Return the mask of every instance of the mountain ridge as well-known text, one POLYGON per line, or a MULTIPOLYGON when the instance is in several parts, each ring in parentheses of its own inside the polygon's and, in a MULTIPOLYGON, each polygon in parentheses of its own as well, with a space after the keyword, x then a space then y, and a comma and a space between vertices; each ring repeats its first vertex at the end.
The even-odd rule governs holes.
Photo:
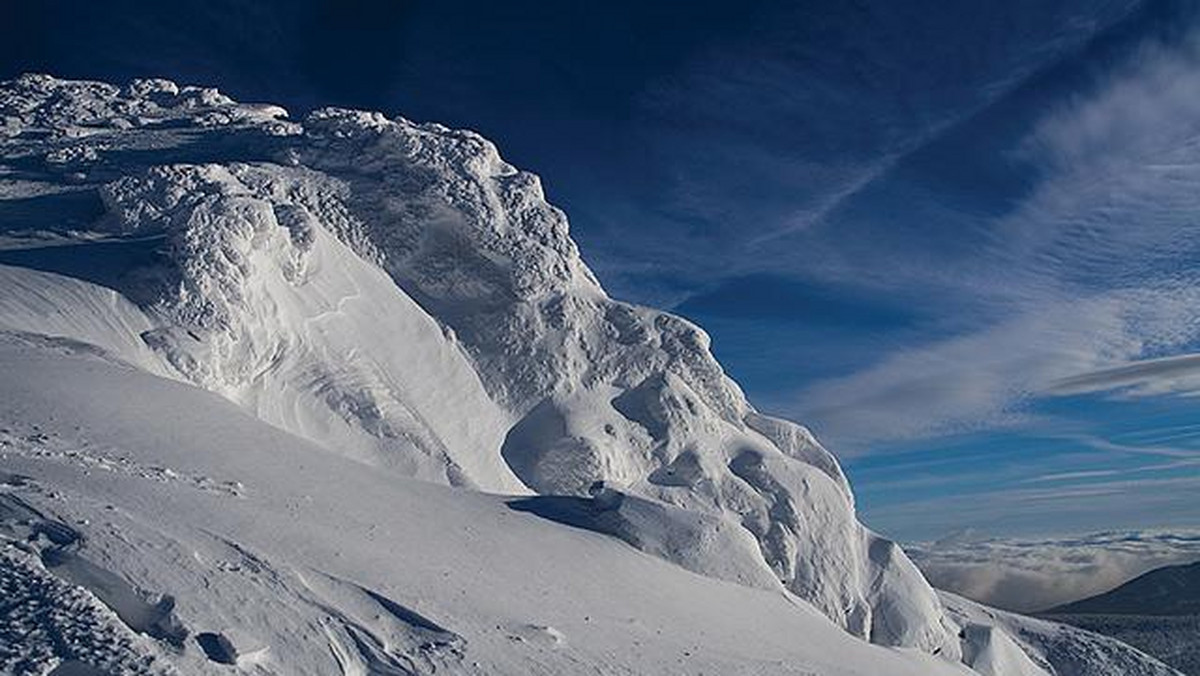
POLYGON ((1106 592, 1041 611, 1043 615, 1071 614, 1138 615, 1200 615, 1200 561, 1191 563, 1165 566, 1146 572, 1106 592))
MULTIPOLYGON (((3 248, 22 251, 24 267, 0 267, 10 283, 0 301, 0 327, 14 344, 78 352, 81 344, 102 357, 220 395, 260 420, 344 459, 382 472, 475 491, 528 497, 528 512, 565 518, 549 501, 572 497, 585 507, 581 524, 702 576, 731 581, 808 604, 850 635, 884 646, 916 650, 987 673, 1053 674, 1055 644, 1017 643, 979 617, 948 611, 900 548, 863 527, 855 518, 852 492, 836 460, 803 426, 759 414, 713 358, 704 331, 679 316, 610 299, 583 262, 561 211, 545 202, 538 178, 504 163, 494 145, 474 133, 358 111, 322 108, 296 123, 278 106, 240 104, 214 90, 145 79, 123 87, 26 75, 0 86, 3 248), (53 255, 70 246, 95 253, 102 242, 149 242, 145 254, 111 262, 125 268, 104 286, 80 280, 53 255)), ((1171 673, 1114 645, 1068 642, 1092 656, 1091 673, 1171 673)))

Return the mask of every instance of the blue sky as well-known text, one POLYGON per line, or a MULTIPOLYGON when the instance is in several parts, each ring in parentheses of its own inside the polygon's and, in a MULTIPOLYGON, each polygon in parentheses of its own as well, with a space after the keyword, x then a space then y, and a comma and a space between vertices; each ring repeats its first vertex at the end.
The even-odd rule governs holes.
POLYGON ((900 539, 931 538, 966 526, 992 534, 1055 533, 1130 527, 1195 526, 1200 520, 1200 425, 1194 424, 1200 371, 1200 289, 1196 214, 1200 214, 1200 7, 1185 1, 1081 0, 674 3, 431 3, 370 0, 263 2, 181 0, 159 8, 130 0, 19 6, 0 39, 0 76, 41 69, 63 76, 117 79, 153 75, 220 86, 240 99, 280 101, 297 112, 327 103, 379 109, 476 129, 496 140, 508 160, 541 174, 551 200, 565 208, 583 252, 614 296, 677 310, 707 328, 721 360, 761 409, 808 423, 845 461, 868 523, 900 539))

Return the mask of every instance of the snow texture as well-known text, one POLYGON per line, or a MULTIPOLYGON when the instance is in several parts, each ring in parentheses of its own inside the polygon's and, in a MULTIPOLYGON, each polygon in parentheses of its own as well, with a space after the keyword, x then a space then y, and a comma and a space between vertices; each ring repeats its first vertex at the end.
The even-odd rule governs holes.
POLYGON ((941 597, 949 614, 964 628, 964 640, 971 645, 966 651, 969 657, 995 664, 994 659, 1008 655, 1021 658, 993 672, 999 674, 1064 674, 1077 673, 1092 676, 1117 676, 1129 674, 1179 674, 1176 670, 1119 641, 1065 625, 989 608, 943 591, 941 597), (992 639, 986 643, 971 640, 972 634, 989 633, 992 639), (1013 650, 1019 646, 1021 655, 1013 650))

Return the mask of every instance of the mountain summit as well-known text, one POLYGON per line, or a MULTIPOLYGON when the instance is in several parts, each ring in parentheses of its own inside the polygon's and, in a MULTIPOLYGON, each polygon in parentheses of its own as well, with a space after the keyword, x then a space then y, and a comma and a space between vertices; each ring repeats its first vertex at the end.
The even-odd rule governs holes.
POLYGON ((277 106, 240 104, 214 90, 145 79, 122 87, 33 75, 0 87, 0 359, 3 365, 0 516, 6 596, 22 599, 5 617, 25 638, 0 652, 5 671, 38 674, 68 663, 128 673, 206 672, 232 663, 259 673, 602 673, 1041 674, 1171 674, 1172 670, 1118 643, 1060 626, 995 612, 934 592, 899 547, 857 523, 851 490, 835 459, 801 425, 759 414, 713 358, 704 332, 680 317, 610 299, 580 257, 563 213, 546 202, 538 178, 506 164, 492 144, 475 133, 359 111, 323 108, 296 122, 277 106))

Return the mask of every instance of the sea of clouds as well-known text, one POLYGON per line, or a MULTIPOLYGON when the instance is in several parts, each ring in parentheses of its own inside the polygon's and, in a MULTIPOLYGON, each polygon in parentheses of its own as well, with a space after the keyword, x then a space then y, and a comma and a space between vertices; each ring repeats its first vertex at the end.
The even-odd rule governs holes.
POLYGON ((1105 592, 1145 572, 1166 565, 1189 563, 1200 559, 1200 532, 1131 531, 1101 533, 1079 537, 1036 539, 975 539, 968 533, 933 542, 907 546, 907 550, 934 586, 994 606, 1020 612, 1036 612, 1105 592))

